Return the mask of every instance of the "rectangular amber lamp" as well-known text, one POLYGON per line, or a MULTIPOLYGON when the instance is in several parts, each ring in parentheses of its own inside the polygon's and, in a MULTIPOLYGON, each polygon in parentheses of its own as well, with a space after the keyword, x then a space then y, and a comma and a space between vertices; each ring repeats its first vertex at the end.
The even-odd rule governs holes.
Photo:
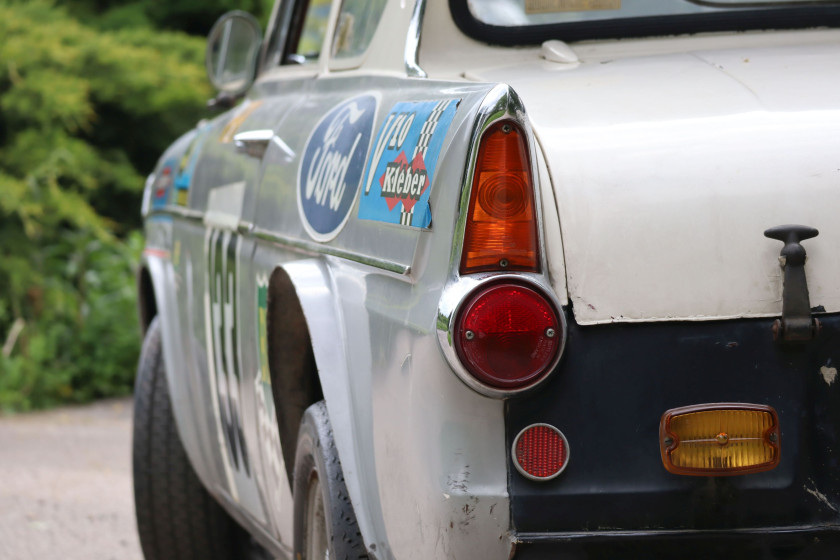
POLYGON ((663 414, 660 424, 660 442, 661 458, 666 469, 673 474, 700 476, 726 476, 748 474, 771 470, 780 463, 780 438, 777 412, 770 406, 738 403, 714 403, 671 409, 663 414))

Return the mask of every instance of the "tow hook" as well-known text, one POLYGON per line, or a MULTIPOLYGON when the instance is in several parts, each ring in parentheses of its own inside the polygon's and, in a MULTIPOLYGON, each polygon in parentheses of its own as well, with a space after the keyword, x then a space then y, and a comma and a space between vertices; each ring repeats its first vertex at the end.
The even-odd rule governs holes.
POLYGON ((784 273, 782 303, 782 318, 775 321, 772 329, 775 340, 785 342, 801 342, 811 340, 818 334, 820 327, 819 320, 812 318, 805 269, 806 251, 799 242, 818 236, 818 230, 807 226, 797 225, 782 225, 768 229, 763 233, 766 237, 781 241, 785 244, 780 253, 779 261, 784 273))

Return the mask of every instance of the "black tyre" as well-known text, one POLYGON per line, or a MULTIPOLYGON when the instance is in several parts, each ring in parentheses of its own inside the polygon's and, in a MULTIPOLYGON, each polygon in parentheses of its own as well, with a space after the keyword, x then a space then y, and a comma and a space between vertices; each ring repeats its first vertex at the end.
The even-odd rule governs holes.
POLYGON ((246 545, 249 541, 243 529, 222 509, 201 484, 188 459, 177 432, 164 369, 159 321, 155 318, 147 331, 139 363, 135 389, 133 445, 133 465, 135 504, 138 530, 143 552, 146 560, 230 559, 247 557, 246 545))
POLYGON ((304 414, 298 437, 294 473, 294 542, 295 558, 302 560, 355 560, 368 558, 347 491, 325 403, 321 401, 309 407, 304 414))

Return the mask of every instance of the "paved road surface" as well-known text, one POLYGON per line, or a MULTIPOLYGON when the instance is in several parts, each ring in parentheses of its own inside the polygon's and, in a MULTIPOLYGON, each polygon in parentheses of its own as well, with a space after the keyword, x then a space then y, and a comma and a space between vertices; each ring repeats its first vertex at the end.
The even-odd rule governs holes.
POLYGON ((0 418, 0 560, 142 560, 135 525, 131 473, 131 400, 120 399, 100 402, 92 405, 0 418))

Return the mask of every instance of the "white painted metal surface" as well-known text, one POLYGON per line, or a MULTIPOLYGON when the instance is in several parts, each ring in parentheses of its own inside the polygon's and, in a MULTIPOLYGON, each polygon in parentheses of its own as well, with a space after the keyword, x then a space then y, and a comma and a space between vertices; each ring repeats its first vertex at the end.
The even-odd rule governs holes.
POLYGON ((472 80, 509 83, 521 95, 551 171, 562 233, 569 294, 577 321, 582 324, 629 321, 699 320, 780 315, 781 309, 781 270, 777 262, 779 243, 764 238, 763 230, 784 223, 802 223, 820 229, 820 237, 805 242, 809 257, 807 268, 812 306, 823 305, 826 311, 840 311, 840 262, 830 255, 840 239, 840 228, 831 211, 840 203, 840 105, 836 93, 840 87, 840 32, 820 30, 801 32, 765 32, 571 45, 582 61, 577 67, 547 63, 536 49, 525 49, 502 56, 502 64, 492 64, 498 48, 481 46, 464 36, 438 12, 432 9, 425 30, 455 37, 464 55, 456 60, 425 42, 420 61, 432 76, 462 73, 472 80))

